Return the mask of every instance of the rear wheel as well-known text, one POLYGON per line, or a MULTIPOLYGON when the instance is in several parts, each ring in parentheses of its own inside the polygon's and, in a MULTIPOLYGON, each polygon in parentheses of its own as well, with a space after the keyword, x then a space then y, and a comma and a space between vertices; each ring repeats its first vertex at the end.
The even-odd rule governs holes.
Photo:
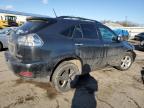
POLYGON ((133 62, 133 58, 132 53, 128 52, 127 52, 121 57, 120 64, 120 65, 116 67, 118 69, 122 71, 128 70, 131 66, 133 62))
POLYGON ((74 64, 70 62, 66 61, 66 62, 61 63, 56 69, 54 72, 53 76, 52 77, 52 82, 57 90, 61 92, 65 92, 71 89, 71 82, 75 80, 76 80, 76 75, 77 77, 80 73, 80 72, 77 65, 74 64))

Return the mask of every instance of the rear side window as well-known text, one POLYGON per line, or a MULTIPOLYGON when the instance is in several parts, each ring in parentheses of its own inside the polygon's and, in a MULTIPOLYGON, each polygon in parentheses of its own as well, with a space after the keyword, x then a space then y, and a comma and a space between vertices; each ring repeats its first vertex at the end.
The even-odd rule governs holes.
POLYGON ((82 31, 80 26, 78 25, 76 26, 75 27, 73 33, 73 38, 82 38, 82 31))
POLYGON ((63 31, 62 34, 63 35, 66 37, 72 37, 73 32, 75 27, 73 26, 63 31))
POLYGON ((81 27, 83 32, 83 36, 84 38, 93 39, 97 39, 98 38, 96 30, 95 25, 91 24, 81 24, 81 27))
POLYGON ((73 26, 63 31, 62 34, 63 35, 66 37, 80 38, 82 38, 82 31, 80 26, 78 25, 74 26, 73 26))
POLYGON ((27 33, 28 32, 34 32, 42 29, 50 25, 54 24, 54 22, 45 21, 37 20, 33 20, 31 21, 32 20, 28 21, 25 23, 20 27, 18 28, 21 30, 22 30, 27 33))

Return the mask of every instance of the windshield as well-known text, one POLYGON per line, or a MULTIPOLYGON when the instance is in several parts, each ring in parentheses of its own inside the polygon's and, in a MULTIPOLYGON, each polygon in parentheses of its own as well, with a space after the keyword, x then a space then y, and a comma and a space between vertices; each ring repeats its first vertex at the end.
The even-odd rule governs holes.
POLYGON ((38 30, 43 28, 46 27, 47 23, 43 22, 37 22, 29 21, 27 22, 20 27, 19 29, 24 31, 25 32, 30 32, 38 30))

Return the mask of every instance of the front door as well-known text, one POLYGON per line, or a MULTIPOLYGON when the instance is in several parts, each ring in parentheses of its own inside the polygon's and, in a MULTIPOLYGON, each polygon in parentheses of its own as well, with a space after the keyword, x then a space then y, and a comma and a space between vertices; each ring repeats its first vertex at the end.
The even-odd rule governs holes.
POLYGON ((102 39, 104 49, 106 50, 106 57, 105 61, 102 62, 107 62, 107 64, 114 66, 116 66, 119 62, 121 56, 123 52, 123 47, 122 42, 119 42, 115 40, 112 40, 117 37, 117 36, 112 30, 107 27, 103 25, 99 25, 98 28, 100 34, 102 39))

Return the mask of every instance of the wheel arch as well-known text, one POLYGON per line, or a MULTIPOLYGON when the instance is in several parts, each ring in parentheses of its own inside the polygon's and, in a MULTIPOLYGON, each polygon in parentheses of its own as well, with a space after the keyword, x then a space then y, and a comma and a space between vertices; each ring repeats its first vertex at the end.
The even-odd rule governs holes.
POLYGON ((52 81, 52 77, 54 72, 59 65, 63 62, 68 61, 73 63, 78 66, 79 71, 82 72, 82 60, 78 57, 65 57, 67 58, 63 58, 58 61, 54 67, 54 69, 53 69, 51 74, 50 77, 50 81, 52 81))
POLYGON ((133 58, 133 62, 134 61, 136 57, 136 53, 132 50, 128 50, 127 52, 132 53, 133 58))

